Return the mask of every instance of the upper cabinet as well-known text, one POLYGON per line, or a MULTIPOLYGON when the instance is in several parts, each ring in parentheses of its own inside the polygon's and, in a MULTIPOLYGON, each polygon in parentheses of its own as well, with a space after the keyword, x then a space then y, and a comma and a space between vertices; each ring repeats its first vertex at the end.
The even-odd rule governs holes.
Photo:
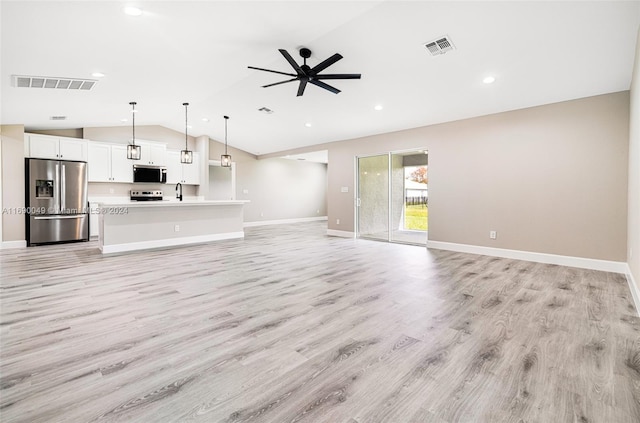
POLYGON ((81 139, 43 135, 31 134, 25 134, 25 142, 28 146, 28 157, 35 158, 56 159, 61 160, 88 161, 88 144, 87 140, 81 139))
POLYGON ((163 166, 167 164, 166 151, 166 145, 142 141, 138 143, 141 147, 141 158, 138 162, 141 164, 154 165, 159 166, 163 166))
POLYGON ((104 143, 90 142, 88 148, 88 178, 89 182, 110 182, 133 183, 133 165, 136 161, 127 159, 127 149, 126 145, 120 145, 104 143))
POLYGON ((180 151, 166 151, 167 163, 167 183, 172 184, 181 183, 187 185, 200 185, 200 155, 197 151, 193 153, 193 163, 189 164, 182 164, 180 161, 180 151))

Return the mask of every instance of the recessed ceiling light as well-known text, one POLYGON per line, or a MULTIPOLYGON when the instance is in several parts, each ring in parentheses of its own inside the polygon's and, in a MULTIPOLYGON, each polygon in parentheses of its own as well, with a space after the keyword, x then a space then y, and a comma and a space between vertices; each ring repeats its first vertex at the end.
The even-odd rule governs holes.
POLYGON ((192 125, 187 125, 187 127, 188 129, 192 129, 192 125))
POLYGON ((306 124, 305 122, 305 127, 310 127, 313 125, 311 123, 307 122, 306 124))
POLYGON ((132 7, 130 6, 124 8, 124 13, 130 16, 141 16, 143 12, 142 11, 142 10, 136 7, 132 7))
POLYGON ((123 122, 128 122, 128 119, 126 118, 124 118, 119 121, 123 122))
POLYGON ((100 72, 96 72, 92 73, 92 76, 95 77, 100 78, 105 76, 105 74, 100 72))
POLYGON ((139 111, 135 109, 134 109, 130 111, 132 112, 130 113, 136 113, 139 111))
POLYGON ((207 118, 202 118, 202 121, 204 122, 208 122, 211 120, 207 118))
POLYGON ((383 106, 379 104, 375 106, 374 109, 374 110, 379 111, 383 109, 383 106))
POLYGON ((491 76, 488 76, 484 78, 483 81, 484 84, 490 84, 494 82, 495 82, 495 77, 491 76))

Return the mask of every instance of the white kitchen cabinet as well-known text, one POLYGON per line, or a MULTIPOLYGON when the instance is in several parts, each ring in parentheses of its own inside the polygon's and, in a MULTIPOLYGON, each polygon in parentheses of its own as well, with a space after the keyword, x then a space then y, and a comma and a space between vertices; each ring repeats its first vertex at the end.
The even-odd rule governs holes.
POLYGON ((44 135, 30 134, 25 134, 25 138, 29 145, 29 157, 35 158, 58 159, 63 160, 84 161, 88 161, 88 141, 83 139, 60 137, 44 135))
POLYGON ((89 182, 108 182, 133 183, 133 165, 136 161, 127 159, 126 151, 127 147, 124 145, 90 142, 88 150, 88 178, 89 182))
POLYGON ((141 146, 141 158, 138 162, 142 164, 162 166, 166 165, 167 161, 166 154, 166 145, 162 144, 150 143, 142 141, 137 143, 141 146))
POLYGON ((180 161, 180 151, 166 151, 166 157, 167 161, 166 165, 167 169, 167 184, 175 184, 180 183, 188 185, 200 185, 200 157, 198 152, 193 152, 193 163, 189 164, 182 164, 180 161))

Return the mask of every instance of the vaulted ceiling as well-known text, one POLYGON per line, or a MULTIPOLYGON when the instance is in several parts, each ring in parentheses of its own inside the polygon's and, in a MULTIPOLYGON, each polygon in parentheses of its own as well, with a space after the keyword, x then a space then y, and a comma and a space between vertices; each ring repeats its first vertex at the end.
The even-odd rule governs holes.
POLYGON ((224 115, 229 115, 229 144, 257 155, 301 147, 629 89, 640 16, 640 1, 538 2, 312 1, 165 1, 113 2, 1 1, 1 116, 3 124, 25 124, 26 130, 130 125, 130 101, 137 101, 136 125, 155 124, 184 132, 184 103, 189 102, 190 135, 224 139, 224 115), (362 80, 325 81, 343 91, 337 95, 310 85, 302 97, 296 97, 297 82, 266 88, 260 87, 288 77, 247 69, 248 65, 288 72, 293 71, 277 49, 284 48, 298 61, 301 46, 311 49, 310 67, 337 52, 345 57, 326 70, 331 73, 362 73, 362 80), (12 75, 82 78, 99 80, 91 90, 15 87, 12 75), (447 34, 456 50, 433 57, 423 44, 447 34), (143 13, 135 18, 122 12, 125 5, 137 5, 143 13), (482 83, 487 75, 496 78, 493 84, 482 83), (51 116, 67 116, 65 121, 53 121, 51 116), (93 72, 103 72, 105 77, 92 77, 93 72), (273 113, 259 112, 261 107, 272 109, 273 113))

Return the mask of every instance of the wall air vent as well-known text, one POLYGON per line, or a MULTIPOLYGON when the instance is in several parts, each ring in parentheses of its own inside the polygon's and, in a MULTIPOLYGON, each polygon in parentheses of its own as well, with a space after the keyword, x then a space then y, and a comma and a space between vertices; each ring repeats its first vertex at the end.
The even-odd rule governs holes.
POLYGON ((91 90, 96 84, 97 80, 73 78, 58 78, 54 77, 32 76, 13 75, 12 78, 14 87, 25 88, 44 88, 57 89, 80 90, 91 90))
POLYGON ((455 47, 451 40, 448 36, 444 36, 429 42, 424 45, 428 50, 432 56, 438 56, 455 49, 455 47))
POLYGON ((55 121, 62 121, 67 119, 67 116, 50 116, 50 120, 55 121))

